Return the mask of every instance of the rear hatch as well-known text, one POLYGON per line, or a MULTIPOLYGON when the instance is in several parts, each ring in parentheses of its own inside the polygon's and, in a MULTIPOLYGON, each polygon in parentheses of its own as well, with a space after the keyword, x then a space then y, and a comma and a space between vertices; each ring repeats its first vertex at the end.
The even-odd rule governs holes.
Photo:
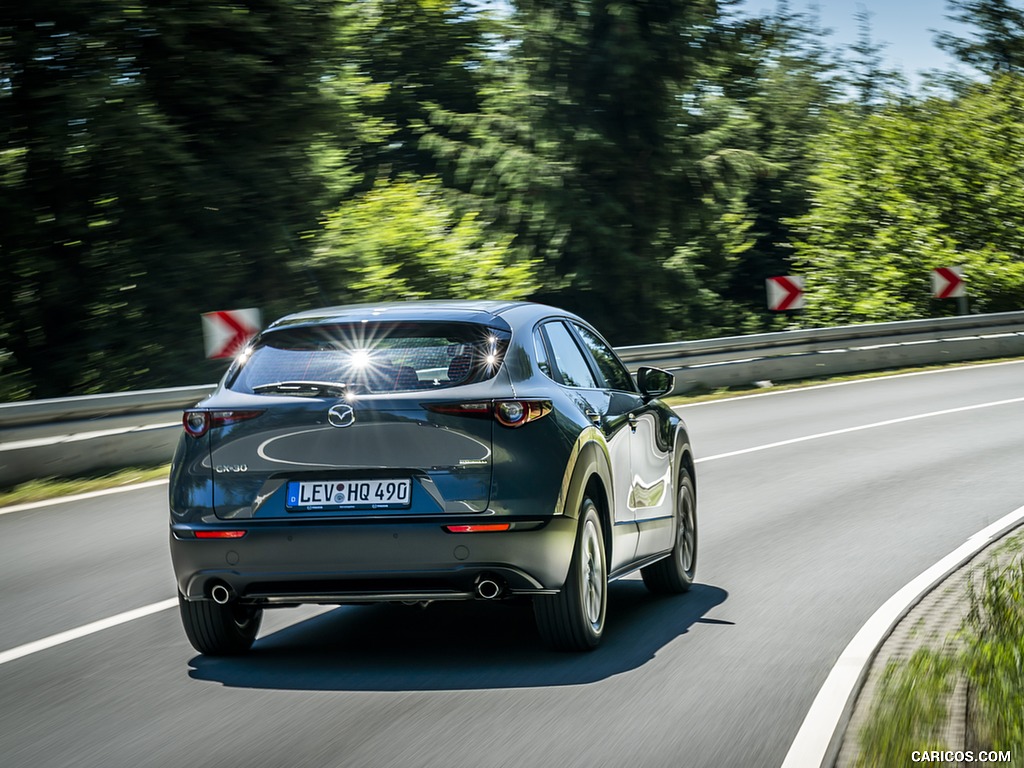
POLYGON ((398 322, 314 324, 267 331, 227 375, 223 388, 202 406, 209 416, 210 459, 216 515, 221 518, 300 518, 478 513, 486 510, 489 501, 493 420, 465 405, 485 401, 506 392, 501 363, 510 334, 506 328, 475 323, 402 321, 398 322))

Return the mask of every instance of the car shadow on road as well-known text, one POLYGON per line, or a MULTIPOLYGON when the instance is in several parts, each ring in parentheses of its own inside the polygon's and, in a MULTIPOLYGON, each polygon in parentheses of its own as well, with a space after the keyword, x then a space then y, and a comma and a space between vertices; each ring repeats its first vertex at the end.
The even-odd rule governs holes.
POLYGON ((537 633, 530 604, 481 603, 435 603, 424 609, 414 606, 384 605, 338 608, 259 639, 247 655, 234 658, 194 657, 190 662, 191 678, 241 688, 338 691, 429 691, 558 686, 591 683, 643 666, 662 648, 689 632, 694 623, 731 624, 703 617, 728 598, 726 590, 698 583, 684 596, 658 597, 650 595, 640 581, 615 582, 610 588, 608 622, 601 646, 591 653, 574 654, 547 651, 537 633))

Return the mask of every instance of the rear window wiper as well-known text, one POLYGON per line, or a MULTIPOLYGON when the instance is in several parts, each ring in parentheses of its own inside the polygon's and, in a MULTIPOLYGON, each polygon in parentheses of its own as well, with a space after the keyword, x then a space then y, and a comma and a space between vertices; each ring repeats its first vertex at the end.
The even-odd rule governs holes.
POLYGON ((280 381, 253 386, 252 391, 256 394, 281 394, 301 396, 333 396, 342 397, 348 392, 348 384, 341 382, 306 381, 280 381))

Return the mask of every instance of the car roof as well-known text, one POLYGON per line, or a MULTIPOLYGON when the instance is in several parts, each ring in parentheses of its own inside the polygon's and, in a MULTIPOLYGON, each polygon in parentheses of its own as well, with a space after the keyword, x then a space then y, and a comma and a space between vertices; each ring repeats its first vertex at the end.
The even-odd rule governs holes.
POLYGON ((291 327, 360 321, 403 321, 420 320, 488 323, 502 315, 512 316, 515 322, 521 322, 533 317, 540 318, 554 314, 573 317, 572 313, 548 306, 531 302, 500 300, 421 300, 417 301, 383 302, 345 305, 315 309, 292 314, 278 319, 269 326, 267 330, 291 327))

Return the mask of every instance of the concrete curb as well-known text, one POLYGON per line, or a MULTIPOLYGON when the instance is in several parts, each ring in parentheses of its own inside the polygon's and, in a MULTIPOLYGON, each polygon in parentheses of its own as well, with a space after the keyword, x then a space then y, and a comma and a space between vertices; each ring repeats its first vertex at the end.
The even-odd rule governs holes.
POLYGON ((858 694, 862 689, 879 651, 901 622, 925 597, 971 561, 980 553, 1024 523, 1024 505, 972 536, 963 544, 901 589, 875 612, 843 651, 818 693, 783 763, 782 768, 833 768, 837 762, 844 737, 850 724, 858 694))

